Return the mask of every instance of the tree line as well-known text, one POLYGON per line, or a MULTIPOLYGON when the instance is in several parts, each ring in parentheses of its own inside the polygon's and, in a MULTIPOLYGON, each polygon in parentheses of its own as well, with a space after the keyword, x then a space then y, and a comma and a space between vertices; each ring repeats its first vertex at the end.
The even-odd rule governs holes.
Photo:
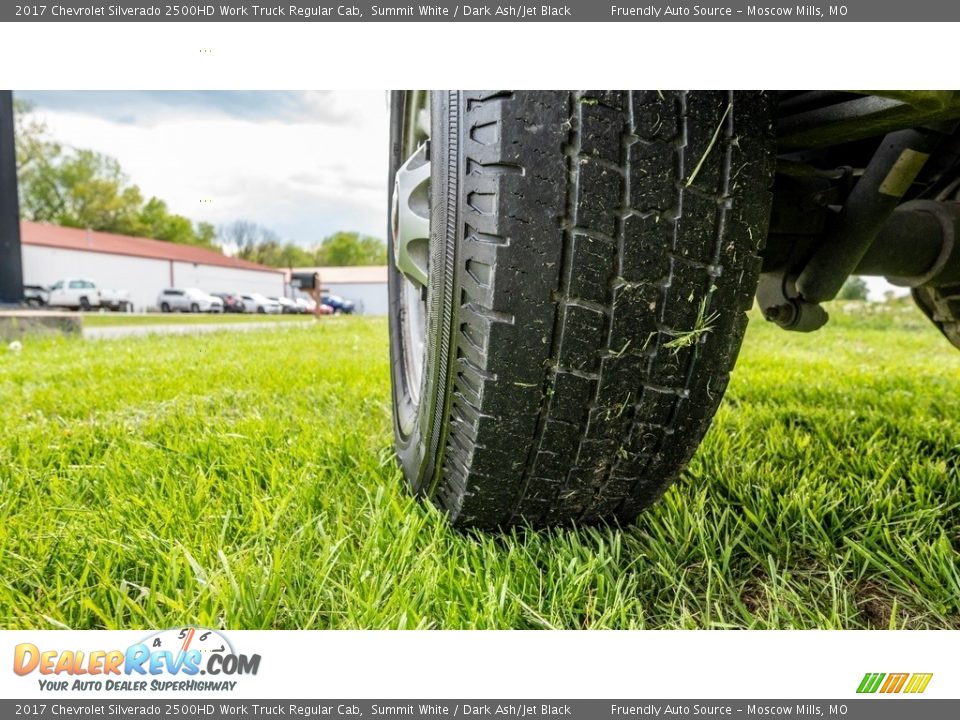
POLYGON ((171 212, 166 202, 156 197, 145 198, 139 187, 131 182, 116 159, 93 150, 72 148, 53 140, 45 123, 36 117, 30 104, 20 99, 14 99, 16 156, 21 218, 28 220, 84 229, 142 237, 212 249, 272 267, 359 265, 386 264, 386 247, 381 239, 352 232, 337 232, 310 249, 283 240, 270 229, 251 221, 241 220, 218 227, 206 222, 195 223, 187 217, 171 212))
POLYGON ((386 264, 387 258, 386 246, 381 239, 352 232, 337 232, 327 237, 316 247, 309 249, 290 242, 284 242, 270 229, 250 221, 239 220, 219 228, 218 237, 225 247, 236 257, 272 267, 291 267, 377 265, 386 264))

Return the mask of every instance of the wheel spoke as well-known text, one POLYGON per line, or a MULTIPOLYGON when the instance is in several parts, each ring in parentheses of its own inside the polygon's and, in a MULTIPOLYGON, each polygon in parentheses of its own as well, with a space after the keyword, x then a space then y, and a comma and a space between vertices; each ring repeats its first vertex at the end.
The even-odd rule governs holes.
POLYGON ((427 138, 431 137, 431 119, 429 107, 423 107, 417 112, 416 125, 417 132, 423 137, 427 138))
POLYGON ((400 326, 401 364, 404 390, 414 412, 406 411, 398 422, 404 433, 411 434, 415 427, 422 389, 426 351, 427 306, 429 299, 429 262, 431 235, 430 189, 431 173, 430 150, 431 116, 430 93, 426 91, 409 91, 403 99, 403 111, 398 158, 402 164, 395 171, 391 204, 391 262, 398 277, 396 319, 400 326))
POLYGON ((430 163, 428 159, 428 145, 424 144, 412 155, 396 173, 393 203, 394 260, 397 268, 405 277, 419 287, 426 287, 428 283, 428 262, 430 229, 429 200, 430 163))

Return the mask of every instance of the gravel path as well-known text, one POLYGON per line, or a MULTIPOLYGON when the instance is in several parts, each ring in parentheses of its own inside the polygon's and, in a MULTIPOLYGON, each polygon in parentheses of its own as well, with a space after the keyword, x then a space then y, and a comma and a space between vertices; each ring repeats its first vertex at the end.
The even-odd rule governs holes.
MULTIPOLYGON (((154 334, 191 334, 206 333, 230 330, 244 331, 256 329, 274 329, 282 327, 300 327, 300 322, 271 322, 266 321, 246 323, 206 323, 188 324, 180 323, 83 327, 82 333, 84 338, 93 339, 110 339, 126 337, 143 336, 154 334)), ((309 323, 312 319, 305 320, 304 324, 309 323)))

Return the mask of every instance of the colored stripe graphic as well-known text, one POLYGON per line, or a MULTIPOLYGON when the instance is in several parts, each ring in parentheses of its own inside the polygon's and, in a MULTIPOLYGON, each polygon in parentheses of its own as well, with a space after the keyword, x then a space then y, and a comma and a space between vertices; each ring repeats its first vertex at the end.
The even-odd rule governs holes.
POLYGON ((933 673, 866 673, 856 691, 859 694, 872 694, 878 692, 882 694, 896 694, 900 693, 915 694, 923 693, 933 677, 933 673))
POLYGON ((886 680, 880 690, 881 693, 899 693, 909 677, 909 673, 892 673, 888 675, 886 680))
POLYGON ((879 687, 881 682, 886 675, 883 673, 866 673, 857 690, 857 693, 863 693, 867 694, 876 692, 879 687))
POLYGON ((933 675, 932 673, 916 673, 911 676, 910 681, 904 691, 906 693, 914 693, 916 694, 923 693, 930 682, 933 675))

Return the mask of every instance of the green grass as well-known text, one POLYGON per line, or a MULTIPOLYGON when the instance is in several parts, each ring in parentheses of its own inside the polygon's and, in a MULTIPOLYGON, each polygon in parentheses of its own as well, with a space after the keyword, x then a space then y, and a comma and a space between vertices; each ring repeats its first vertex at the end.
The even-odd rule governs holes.
POLYGON ((391 456, 386 329, 384 320, 338 318, 270 333, 137 338, 105 342, 27 341, 22 353, 0 352, 0 626, 11 628, 160 628, 189 622, 227 628, 937 628, 960 626, 960 355, 915 312, 838 315, 820 334, 788 334, 754 319, 725 403, 705 442, 679 483, 634 526, 485 535, 451 532, 440 514, 410 499, 391 456))
POLYGON ((139 314, 117 313, 88 313, 83 315, 83 326, 88 327, 106 327, 140 325, 199 324, 210 324, 265 322, 287 322, 306 321, 314 318, 302 315, 218 314, 162 313, 139 314))

